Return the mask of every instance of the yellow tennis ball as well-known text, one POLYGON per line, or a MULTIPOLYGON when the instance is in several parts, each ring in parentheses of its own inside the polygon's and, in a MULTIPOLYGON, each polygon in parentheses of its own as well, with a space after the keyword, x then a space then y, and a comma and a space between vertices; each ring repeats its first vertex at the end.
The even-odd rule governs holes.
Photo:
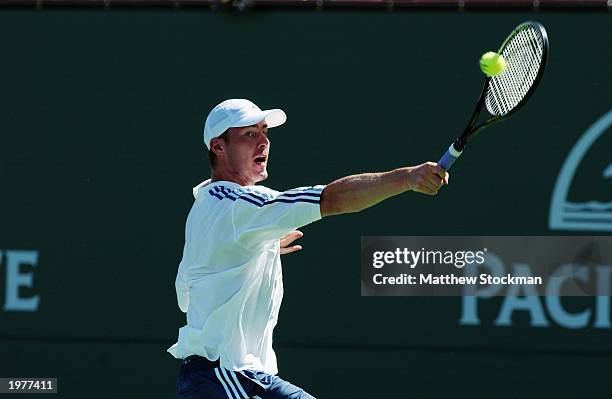
POLYGON ((479 62, 481 71, 486 75, 490 77, 495 76, 503 72, 506 68, 506 61, 503 56, 495 52, 487 52, 481 57, 479 62))

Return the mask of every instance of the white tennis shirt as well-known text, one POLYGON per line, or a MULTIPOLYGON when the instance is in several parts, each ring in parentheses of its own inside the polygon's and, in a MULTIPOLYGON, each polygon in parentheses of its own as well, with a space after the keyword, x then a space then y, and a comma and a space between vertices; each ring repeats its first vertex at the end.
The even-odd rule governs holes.
POLYGON ((278 371, 276 357, 272 347, 272 337, 283 295, 283 289, 279 239, 295 229, 320 219, 320 196, 325 186, 302 187, 280 192, 261 186, 241 186, 233 182, 208 180, 193 188, 195 200, 186 222, 183 256, 178 268, 176 287, 179 308, 187 314, 187 324, 179 329, 178 341, 167 350, 176 358, 184 358, 193 354, 205 357, 212 361, 219 359, 222 367, 231 370, 253 369, 275 375, 278 371))

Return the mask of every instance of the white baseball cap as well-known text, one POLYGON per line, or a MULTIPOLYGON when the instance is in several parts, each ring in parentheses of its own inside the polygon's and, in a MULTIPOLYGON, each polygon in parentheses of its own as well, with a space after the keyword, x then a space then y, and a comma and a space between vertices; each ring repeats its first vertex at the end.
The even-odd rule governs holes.
POLYGON ((268 129, 282 125, 287 120, 285 112, 280 109, 262 110, 256 105, 250 101, 245 99, 230 99, 222 102, 213 108, 206 118, 203 135, 206 146, 210 150, 210 141, 214 138, 221 136, 225 131, 231 127, 242 127, 256 124, 265 119, 268 129))

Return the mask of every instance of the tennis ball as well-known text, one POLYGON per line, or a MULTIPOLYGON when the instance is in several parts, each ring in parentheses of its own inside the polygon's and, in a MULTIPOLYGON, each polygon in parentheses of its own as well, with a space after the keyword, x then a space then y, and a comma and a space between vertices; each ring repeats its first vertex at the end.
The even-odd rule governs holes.
POLYGON ((481 71, 487 76, 492 77, 497 75, 503 72, 506 68, 506 61, 503 56, 495 52, 487 52, 481 57, 479 62, 481 71))

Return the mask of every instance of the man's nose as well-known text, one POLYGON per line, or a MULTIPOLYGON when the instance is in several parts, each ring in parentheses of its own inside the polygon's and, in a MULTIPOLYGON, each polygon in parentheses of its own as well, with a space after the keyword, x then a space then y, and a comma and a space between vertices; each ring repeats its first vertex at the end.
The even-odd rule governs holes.
POLYGON ((270 142, 267 136, 262 134, 258 144, 258 148, 264 148, 268 147, 270 142))

